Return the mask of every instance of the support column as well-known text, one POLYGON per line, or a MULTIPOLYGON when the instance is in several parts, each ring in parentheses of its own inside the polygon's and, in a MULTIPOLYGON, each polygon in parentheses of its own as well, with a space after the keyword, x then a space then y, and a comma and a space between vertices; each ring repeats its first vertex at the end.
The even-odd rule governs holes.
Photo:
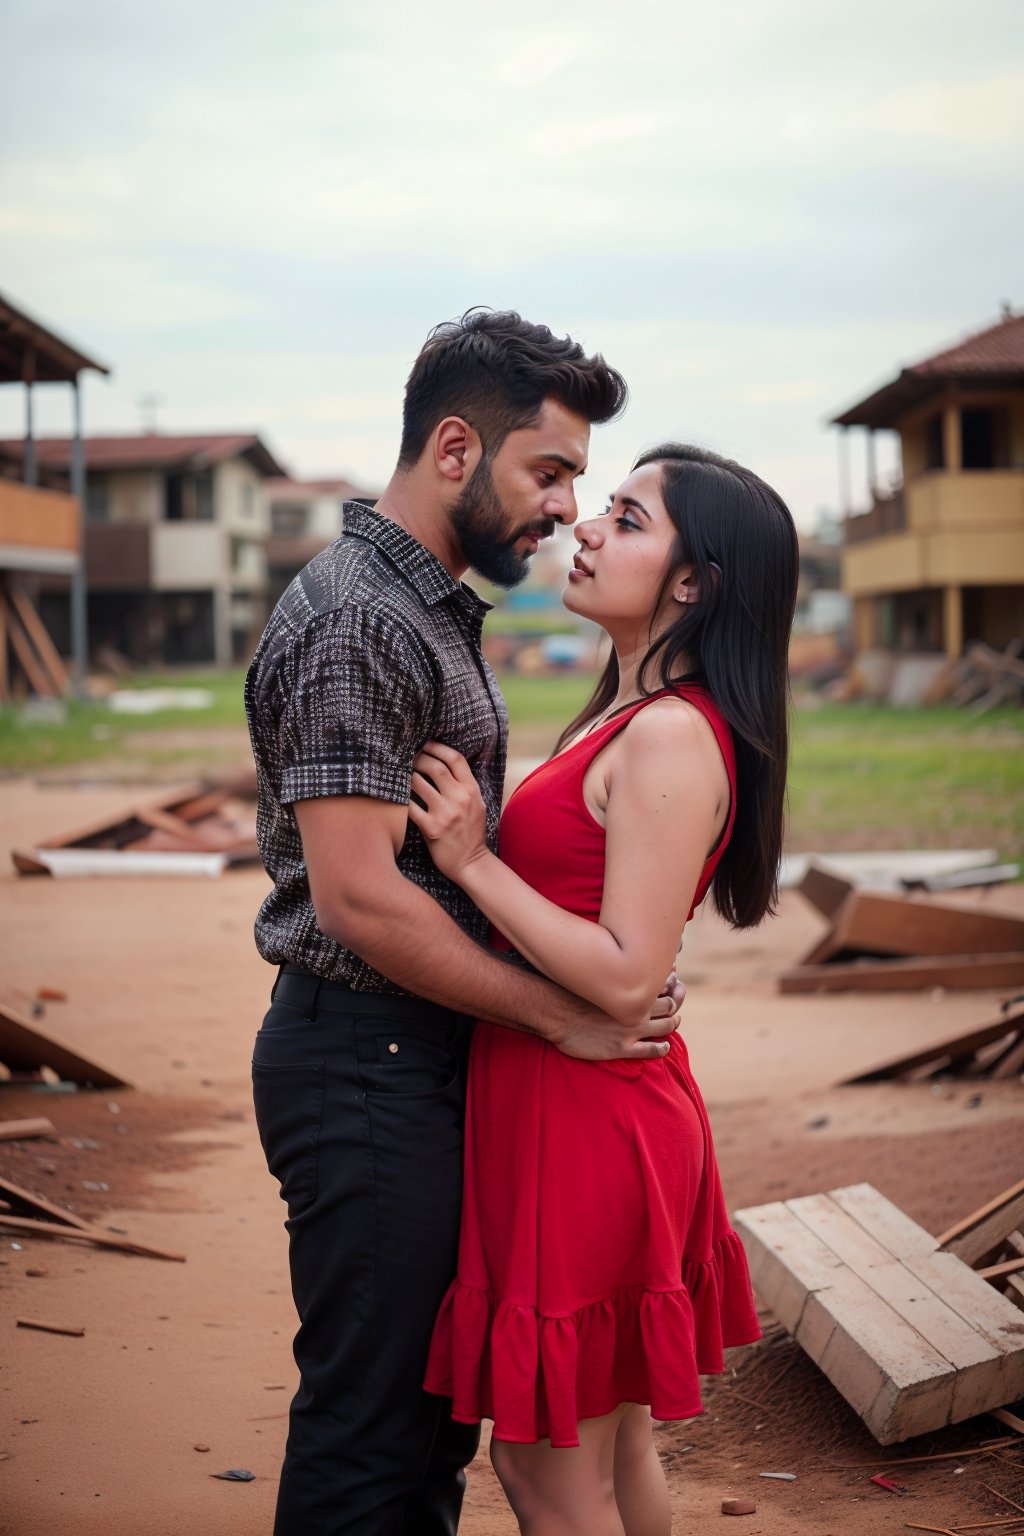
POLYGON ((943 435, 945 470, 951 473, 959 472, 962 468, 962 440, 960 406, 956 397, 947 398, 943 411, 943 435))
POLYGON ((962 588, 958 586, 946 586, 943 595, 943 632, 945 653, 950 660, 957 660, 961 657, 964 642, 962 588))
POLYGON ((30 347, 25 352, 23 362, 23 380, 25 387, 25 432, 23 458, 23 480, 26 485, 34 487, 37 483, 37 462, 34 429, 34 389, 36 370, 35 349, 30 347))
POLYGON ((214 589, 213 600, 215 663, 220 668, 229 668, 232 660, 232 642, 230 609, 231 601, 230 589, 221 586, 214 589))
POLYGON ((843 518, 849 517, 851 511, 850 496, 850 465, 848 428, 841 427, 838 444, 839 511, 843 518))
POLYGON ((877 477, 875 447, 875 438, 873 429, 868 429, 866 443, 866 457, 868 486, 873 504, 877 495, 877 477))
POLYGON ((84 445, 82 435, 81 389, 80 380, 77 374, 72 383, 73 397, 73 433, 70 468, 71 492, 78 504, 78 531, 79 541, 78 558, 71 578, 71 633, 73 666, 72 671, 75 690, 80 696, 85 696, 88 659, 88 639, 85 530, 85 508, 86 490, 84 445))

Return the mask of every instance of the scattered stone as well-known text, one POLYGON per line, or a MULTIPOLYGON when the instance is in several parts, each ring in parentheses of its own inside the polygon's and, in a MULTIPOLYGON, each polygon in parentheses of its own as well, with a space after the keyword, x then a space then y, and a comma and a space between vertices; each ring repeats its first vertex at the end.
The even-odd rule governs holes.
POLYGON ((208 1445, 201 1443, 194 1443, 193 1449, 197 1452, 203 1453, 207 1452, 211 1449, 208 1445))
POLYGON ((210 1475, 216 1479, 244 1482, 250 1482, 255 1480, 255 1474, 245 1469, 230 1469, 223 1472, 215 1474, 210 1475))
POLYGON ((757 1506, 752 1500, 741 1498, 727 1498, 722 1501, 721 1509, 723 1514, 736 1516, 756 1513, 757 1506))
POLYGON ((792 1482, 797 1480, 797 1475, 790 1472, 763 1472, 758 1475, 766 1479, 778 1480, 788 1482, 792 1482))
POLYGON ((25 1272, 26 1276, 32 1278, 43 1278, 48 1277, 49 1272, 45 1269, 39 1268, 28 1268, 25 1272))

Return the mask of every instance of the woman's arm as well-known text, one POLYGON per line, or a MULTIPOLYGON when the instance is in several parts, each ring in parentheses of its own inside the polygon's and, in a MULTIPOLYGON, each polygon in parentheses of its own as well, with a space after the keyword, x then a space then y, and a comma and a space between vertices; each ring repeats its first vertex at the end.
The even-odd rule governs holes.
POLYGON ((620 1019, 645 1015, 673 962, 705 859, 728 808, 728 778, 713 734, 700 712, 683 701, 661 701, 642 710, 620 735, 609 755, 605 884, 598 923, 572 915, 537 892, 487 850, 476 804, 480 799, 467 764, 451 749, 430 744, 418 760, 413 789, 427 809, 411 804, 409 814, 423 834, 440 869, 458 883, 515 948, 542 973, 620 1019))

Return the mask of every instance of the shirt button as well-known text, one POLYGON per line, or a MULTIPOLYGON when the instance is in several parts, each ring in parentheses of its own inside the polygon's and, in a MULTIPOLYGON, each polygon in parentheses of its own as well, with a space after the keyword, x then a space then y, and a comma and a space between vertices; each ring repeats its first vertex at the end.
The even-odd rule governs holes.
POLYGON ((391 1042, 388 1047, 389 1052, 393 1054, 397 1053, 399 1048, 397 1043, 391 1042))

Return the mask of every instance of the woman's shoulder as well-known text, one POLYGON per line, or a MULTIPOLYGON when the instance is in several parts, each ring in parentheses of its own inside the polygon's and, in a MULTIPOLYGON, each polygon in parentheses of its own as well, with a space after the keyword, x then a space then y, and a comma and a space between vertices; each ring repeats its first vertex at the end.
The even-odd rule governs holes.
MULTIPOLYGON (((624 756, 668 753, 674 756, 710 753, 720 760, 722 743, 710 713, 692 699, 673 692, 652 699, 636 711, 619 734, 621 749, 624 756)), ((721 720, 718 711, 714 710, 715 720, 721 720)))

